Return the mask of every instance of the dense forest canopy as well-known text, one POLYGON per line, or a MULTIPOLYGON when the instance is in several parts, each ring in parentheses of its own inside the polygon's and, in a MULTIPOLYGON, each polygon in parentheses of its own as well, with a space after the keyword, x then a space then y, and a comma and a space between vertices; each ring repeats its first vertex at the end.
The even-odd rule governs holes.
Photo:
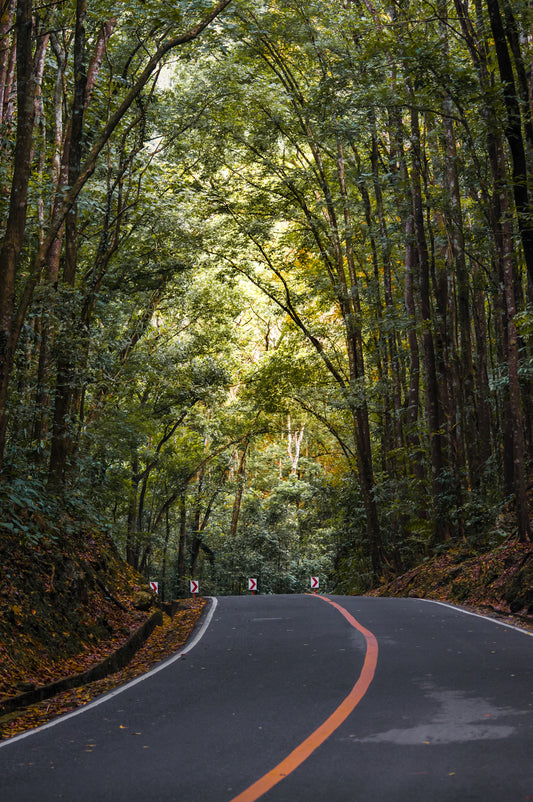
POLYGON ((215 2, 2 0, 0 27, 0 208, 0 406, 1 526, 38 539, 40 522, 65 514, 106 528, 128 561, 172 595, 187 592, 189 577, 199 577, 206 592, 241 592, 252 575, 266 592, 304 590, 317 574, 333 589, 360 591, 460 542, 487 549, 502 537, 497 518, 504 507, 514 511, 514 535, 523 542, 532 540, 527 482, 533 453, 533 10, 526 0, 351 1, 333 4, 315 0, 222 0, 215 2))

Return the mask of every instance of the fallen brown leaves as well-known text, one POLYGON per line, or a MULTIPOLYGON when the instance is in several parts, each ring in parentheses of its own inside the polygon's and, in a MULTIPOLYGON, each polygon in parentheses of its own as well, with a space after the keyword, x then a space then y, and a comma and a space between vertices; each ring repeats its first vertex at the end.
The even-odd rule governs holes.
POLYGON ((408 596, 432 599, 457 604, 482 613, 492 615, 527 629, 533 629, 533 546, 509 540, 489 553, 475 554, 465 548, 457 548, 432 559, 372 591, 370 595, 393 596, 408 596))
MULTIPOLYGON (((125 614, 119 611, 120 615, 116 615, 116 620, 109 615, 113 628, 113 634, 106 639, 96 643, 84 644, 83 650, 72 656, 53 659, 44 649, 40 638, 21 628, 16 634, 18 638, 17 649, 17 660, 13 656, 13 643, 0 641, 0 697, 11 695, 16 691, 22 691, 49 683, 66 676, 82 672, 111 654, 120 647, 126 638, 142 624, 147 617, 146 613, 133 612, 125 614)), ((63 632, 62 637, 69 638, 69 632, 63 632)))
POLYGON ((14 532, 5 532, 0 540, 0 697, 11 696, 71 674, 80 673, 116 650, 147 618, 147 613, 135 608, 133 600, 136 593, 147 586, 146 580, 123 562, 110 539, 100 532, 82 529, 75 533, 67 529, 49 537, 45 532, 35 543, 14 532))
MULTIPOLYGON (((191 599, 183 602, 182 608, 171 618, 164 614, 162 626, 158 627, 125 668, 101 680, 67 691, 33 706, 7 714, 0 719, 0 738, 4 740, 25 731, 39 726, 56 717, 80 707, 95 698, 123 684, 149 670, 158 663, 173 654, 183 646, 199 619, 206 603, 205 599, 191 599)), ((70 673, 70 660, 65 660, 63 677, 70 673)), ((78 671, 80 663, 77 659, 75 664, 78 671)))

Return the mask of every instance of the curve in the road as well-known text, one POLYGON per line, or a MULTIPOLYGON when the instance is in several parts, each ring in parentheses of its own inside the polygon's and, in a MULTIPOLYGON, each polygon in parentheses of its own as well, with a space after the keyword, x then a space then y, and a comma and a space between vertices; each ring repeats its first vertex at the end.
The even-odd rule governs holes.
POLYGON ((184 646, 172 656, 161 662, 152 669, 142 674, 126 683, 88 703, 70 712, 60 716, 38 727, 30 729, 0 743, 0 749, 16 741, 24 739, 44 730, 54 727, 70 718, 78 716, 118 695, 158 673, 181 658, 194 648, 203 636, 210 624, 218 603, 216 597, 208 597, 211 606, 202 614, 192 635, 186 642, 184 646))
POLYGON ((359 677, 348 695, 330 716, 282 761, 270 771, 234 798, 231 802, 254 802, 296 769, 346 720, 367 692, 375 673, 378 655, 378 644, 375 635, 364 627, 344 608, 339 604, 324 596, 315 596, 317 598, 334 606, 352 626, 364 636, 366 643, 366 650, 364 662, 359 677))

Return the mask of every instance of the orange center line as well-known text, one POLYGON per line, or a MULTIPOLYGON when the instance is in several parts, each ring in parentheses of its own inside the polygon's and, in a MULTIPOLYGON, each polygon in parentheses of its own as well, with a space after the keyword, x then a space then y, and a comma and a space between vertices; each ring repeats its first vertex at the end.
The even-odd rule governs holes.
POLYGON ((365 695, 373 679, 377 665, 378 649, 377 641, 373 633, 362 626, 347 610, 337 603, 323 596, 315 596, 337 608, 347 621, 364 636, 366 643, 366 654, 360 675, 349 694, 329 717, 286 757, 280 763, 237 796, 233 798, 230 802, 255 802, 275 785, 294 771, 346 720, 365 695))

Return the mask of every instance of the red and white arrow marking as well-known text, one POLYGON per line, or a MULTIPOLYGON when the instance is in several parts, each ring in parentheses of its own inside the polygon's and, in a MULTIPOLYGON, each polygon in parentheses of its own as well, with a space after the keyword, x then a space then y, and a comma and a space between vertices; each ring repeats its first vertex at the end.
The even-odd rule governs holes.
POLYGON ((311 589, 313 589, 315 590, 319 588, 319 577, 313 576, 311 578, 311 589))
POLYGON ((257 579, 255 578, 249 578, 248 581, 248 590, 251 591, 255 592, 257 589, 257 579))
POLYGON ((150 586, 151 590, 157 594, 158 594, 158 582, 154 581, 150 581, 150 586))
POLYGON ((193 594, 198 594, 199 590, 199 581, 197 580, 190 580, 190 592, 193 594))

